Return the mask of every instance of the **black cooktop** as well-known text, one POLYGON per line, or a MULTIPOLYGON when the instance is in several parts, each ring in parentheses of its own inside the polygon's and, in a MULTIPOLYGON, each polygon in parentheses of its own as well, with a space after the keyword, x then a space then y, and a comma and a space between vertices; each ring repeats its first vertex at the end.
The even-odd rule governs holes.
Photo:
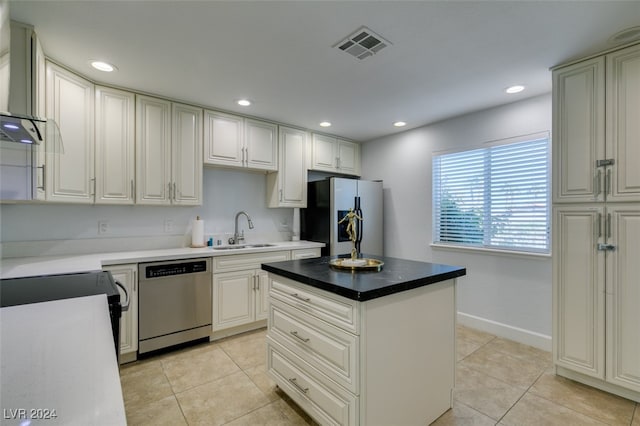
POLYGON ((0 307, 4 307, 80 297, 103 294, 107 294, 108 304, 120 303, 120 295, 112 275, 106 271, 97 271, 95 272, 55 275, 5 279, 0 279, 0 307))

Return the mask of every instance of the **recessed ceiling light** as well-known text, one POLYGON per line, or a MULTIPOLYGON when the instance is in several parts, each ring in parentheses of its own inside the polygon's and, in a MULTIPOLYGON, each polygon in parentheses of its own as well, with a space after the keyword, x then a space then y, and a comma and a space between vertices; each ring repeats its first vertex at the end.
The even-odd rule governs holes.
POLYGON ((238 105, 243 106, 249 106, 253 103, 250 100, 246 99, 239 99, 237 102, 238 105))
POLYGON ((31 144, 33 143, 33 141, 29 139, 21 139, 21 141, 22 143, 31 144))
POLYGON ((640 26, 636 26, 634 27, 628 28, 618 32, 609 38, 608 42, 612 44, 616 44, 625 43, 633 41, 640 39, 640 26))
POLYGON ((90 61, 91 66, 96 69, 100 71, 107 72, 111 72, 118 69, 113 65, 108 63, 107 62, 94 60, 95 61, 90 61))
POLYGON ((14 124, 4 124, 3 127, 4 127, 11 130, 18 130, 19 128, 20 127, 14 124))
POLYGON ((521 85, 513 85, 515 86, 511 86, 505 89, 505 92, 509 94, 513 94, 521 92, 525 89, 525 86, 521 85))
POLYGON ((318 124, 322 127, 330 127, 331 125, 331 123, 327 121, 323 121, 318 124))
POLYGON ((402 127, 406 125, 407 123, 403 121, 397 121, 392 124, 396 127, 402 127))

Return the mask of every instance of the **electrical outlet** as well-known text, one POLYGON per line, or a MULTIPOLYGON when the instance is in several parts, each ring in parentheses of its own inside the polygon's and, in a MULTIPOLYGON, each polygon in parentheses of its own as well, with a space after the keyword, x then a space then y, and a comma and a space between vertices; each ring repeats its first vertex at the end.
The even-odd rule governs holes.
POLYGON ((104 220, 98 222, 98 234, 105 234, 109 233, 109 222, 104 220))
POLYGON ((174 224, 173 220, 167 219, 165 219, 164 226, 164 232, 167 233, 172 233, 174 230, 174 224))

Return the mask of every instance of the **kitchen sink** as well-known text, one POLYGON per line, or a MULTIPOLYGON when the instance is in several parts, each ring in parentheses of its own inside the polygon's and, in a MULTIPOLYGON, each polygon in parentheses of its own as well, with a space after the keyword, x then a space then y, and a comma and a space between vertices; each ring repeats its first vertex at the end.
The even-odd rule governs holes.
POLYGON ((263 244, 251 244, 237 245, 219 246, 213 247, 213 250, 235 250, 247 248, 256 248, 271 247, 275 246, 275 244, 271 244, 265 243, 263 244))

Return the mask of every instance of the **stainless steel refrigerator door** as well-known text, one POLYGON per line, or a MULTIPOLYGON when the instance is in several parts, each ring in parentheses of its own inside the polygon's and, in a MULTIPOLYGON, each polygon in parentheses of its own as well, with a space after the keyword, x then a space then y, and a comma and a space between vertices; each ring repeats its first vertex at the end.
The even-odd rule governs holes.
POLYGON ((341 218, 338 217, 338 211, 347 211, 351 208, 354 208, 355 197, 357 193, 357 180, 341 178, 331 178, 330 182, 330 193, 331 205, 330 210, 331 214, 330 231, 330 255, 347 254, 351 252, 353 245, 351 241, 338 241, 338 231, 339 227, 338 222, 341 218))
POLYGON ((368 255, 383 255, 383 195, 382 182, 368 181, 357 181, 357 195, 360 196, 363 221, 362 222, 363 228, 361 246, 361 253, 368 255))

